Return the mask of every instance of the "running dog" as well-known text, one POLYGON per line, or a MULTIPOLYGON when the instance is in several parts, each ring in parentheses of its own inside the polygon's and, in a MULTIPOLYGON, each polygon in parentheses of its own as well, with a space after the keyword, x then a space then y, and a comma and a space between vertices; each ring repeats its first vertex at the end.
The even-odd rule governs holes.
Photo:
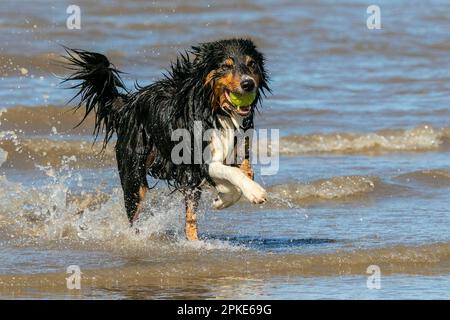
MULTIPOLYGON (((159 180, 167 180, 169 187, 182 192, 185 199, 186 213, 185 233, 188 240, 198 240, 196 212, 202 189, 206 183, 216 188, 218 195, 213 204, 216 209, 226 208, 237 202, 243 194, 251 203, 260 204, 266 201, 266 191, 257 183, 253 181, 253 173, 249 159, 251 142, 246 139, 245 154, 241 163, 227 164, 225 160, 236 153, 235 135, 229 134, 230 130, 238 131, 252 129, 254 125, 253 119, 256 107, 266 92, 270 92, 263 56, 251 40, 231 39, 200 44, 181 54, 161 80, 144 87, 137 85, 134 93, 126 90, 119 72, 103 54, 67 48, 67 68, 73 72, 62 82, 76 82, 69 88, 79 90, 73 98, 80 97, 80 102, 74 109, 84 108, 84 120, 93 111, 95 115, 94 137, 104 132, 103 148, 116 133, 117 139, 115 147, 118 169, 124 196, 125 208, 131 226, 138 218, 142 202, 148 189, 147 175, 159 180), (209 161, 200 163, 192 162, 174 163, 171 153, 177 142, 172 139, 173 131, 183 129, 193 135, 195 121, 200 121, 203 130, 214 129, 210 138, 202 142, 202 148, 210 150, 209 161), (252 93, 255 98, 246 105, 238 104, 231 97, 252 93)), ((190 159, 194 154, 192 145, 192 152, 187 155, 190 159)))

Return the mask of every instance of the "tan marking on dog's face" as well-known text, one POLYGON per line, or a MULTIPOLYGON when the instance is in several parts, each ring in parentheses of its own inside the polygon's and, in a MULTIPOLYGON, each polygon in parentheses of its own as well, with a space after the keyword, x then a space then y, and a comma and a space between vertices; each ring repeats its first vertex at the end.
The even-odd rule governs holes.
POLYGON ((216 93, 214 88, 215 84, 214 78, 217 71, 218 70, 211 70, 207 75, 204 84, 206 86, 210 86, 212 90, 211 101, 211 105, 214 111, 216 110, 219 105, 218 99, 218 95, 216 93))
POLYGON ((205 81, 205 86, 213 86, 214 84, 214 77, 217 71, 218 70, 213 70, 207 74, 205 81))
POLYGON ((250 56, 246 55, 245 58, 245 63, 249 71, 249 73, 248 75, 252 77, 255 80, 256 86, 258 89, 261 81, 261 75, 257 64, 255 60, 250 56))
POLYGON ((234 67, 234 60, 232 58, 228 58, 223 62, 223 66, 224 65, 228 67, 232 67, 230 68, 234 67))

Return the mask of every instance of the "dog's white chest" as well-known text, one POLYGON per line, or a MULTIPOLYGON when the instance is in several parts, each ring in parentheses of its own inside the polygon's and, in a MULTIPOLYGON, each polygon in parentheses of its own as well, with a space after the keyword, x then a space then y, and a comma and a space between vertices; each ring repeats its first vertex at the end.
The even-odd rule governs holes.
POLYGON ((242 133, 240 128, 242 123, 242 119, 226 117, 222 116, 218 116, 218 120, 221 126, 221 130, 217 130, 213 132, 211 139, 211 145, 212 161, 218 161, 223 163, 232 160, 235 155, 235 140, 238 144, 241 139, 239 138, 242 133))

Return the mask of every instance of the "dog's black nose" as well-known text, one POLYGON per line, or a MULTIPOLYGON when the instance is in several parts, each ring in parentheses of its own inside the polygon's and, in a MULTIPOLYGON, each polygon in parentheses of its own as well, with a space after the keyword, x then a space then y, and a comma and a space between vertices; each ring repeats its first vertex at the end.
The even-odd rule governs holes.
POLYGON ((248 79, 248 78, 240 82, 241 88, 245 91, 252 91, 254 88, 255 87, 255 83, 253 79, 248 79))

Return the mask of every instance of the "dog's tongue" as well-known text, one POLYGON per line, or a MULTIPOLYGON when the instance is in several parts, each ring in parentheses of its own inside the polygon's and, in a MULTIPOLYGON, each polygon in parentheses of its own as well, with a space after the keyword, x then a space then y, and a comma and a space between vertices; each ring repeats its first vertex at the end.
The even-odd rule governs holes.
POLYGON ((250 107, 248 106, 243 106, 241 107, 236 107, 237 112, 241 115, 247 115, 249 113, 250 109, 250 107))

